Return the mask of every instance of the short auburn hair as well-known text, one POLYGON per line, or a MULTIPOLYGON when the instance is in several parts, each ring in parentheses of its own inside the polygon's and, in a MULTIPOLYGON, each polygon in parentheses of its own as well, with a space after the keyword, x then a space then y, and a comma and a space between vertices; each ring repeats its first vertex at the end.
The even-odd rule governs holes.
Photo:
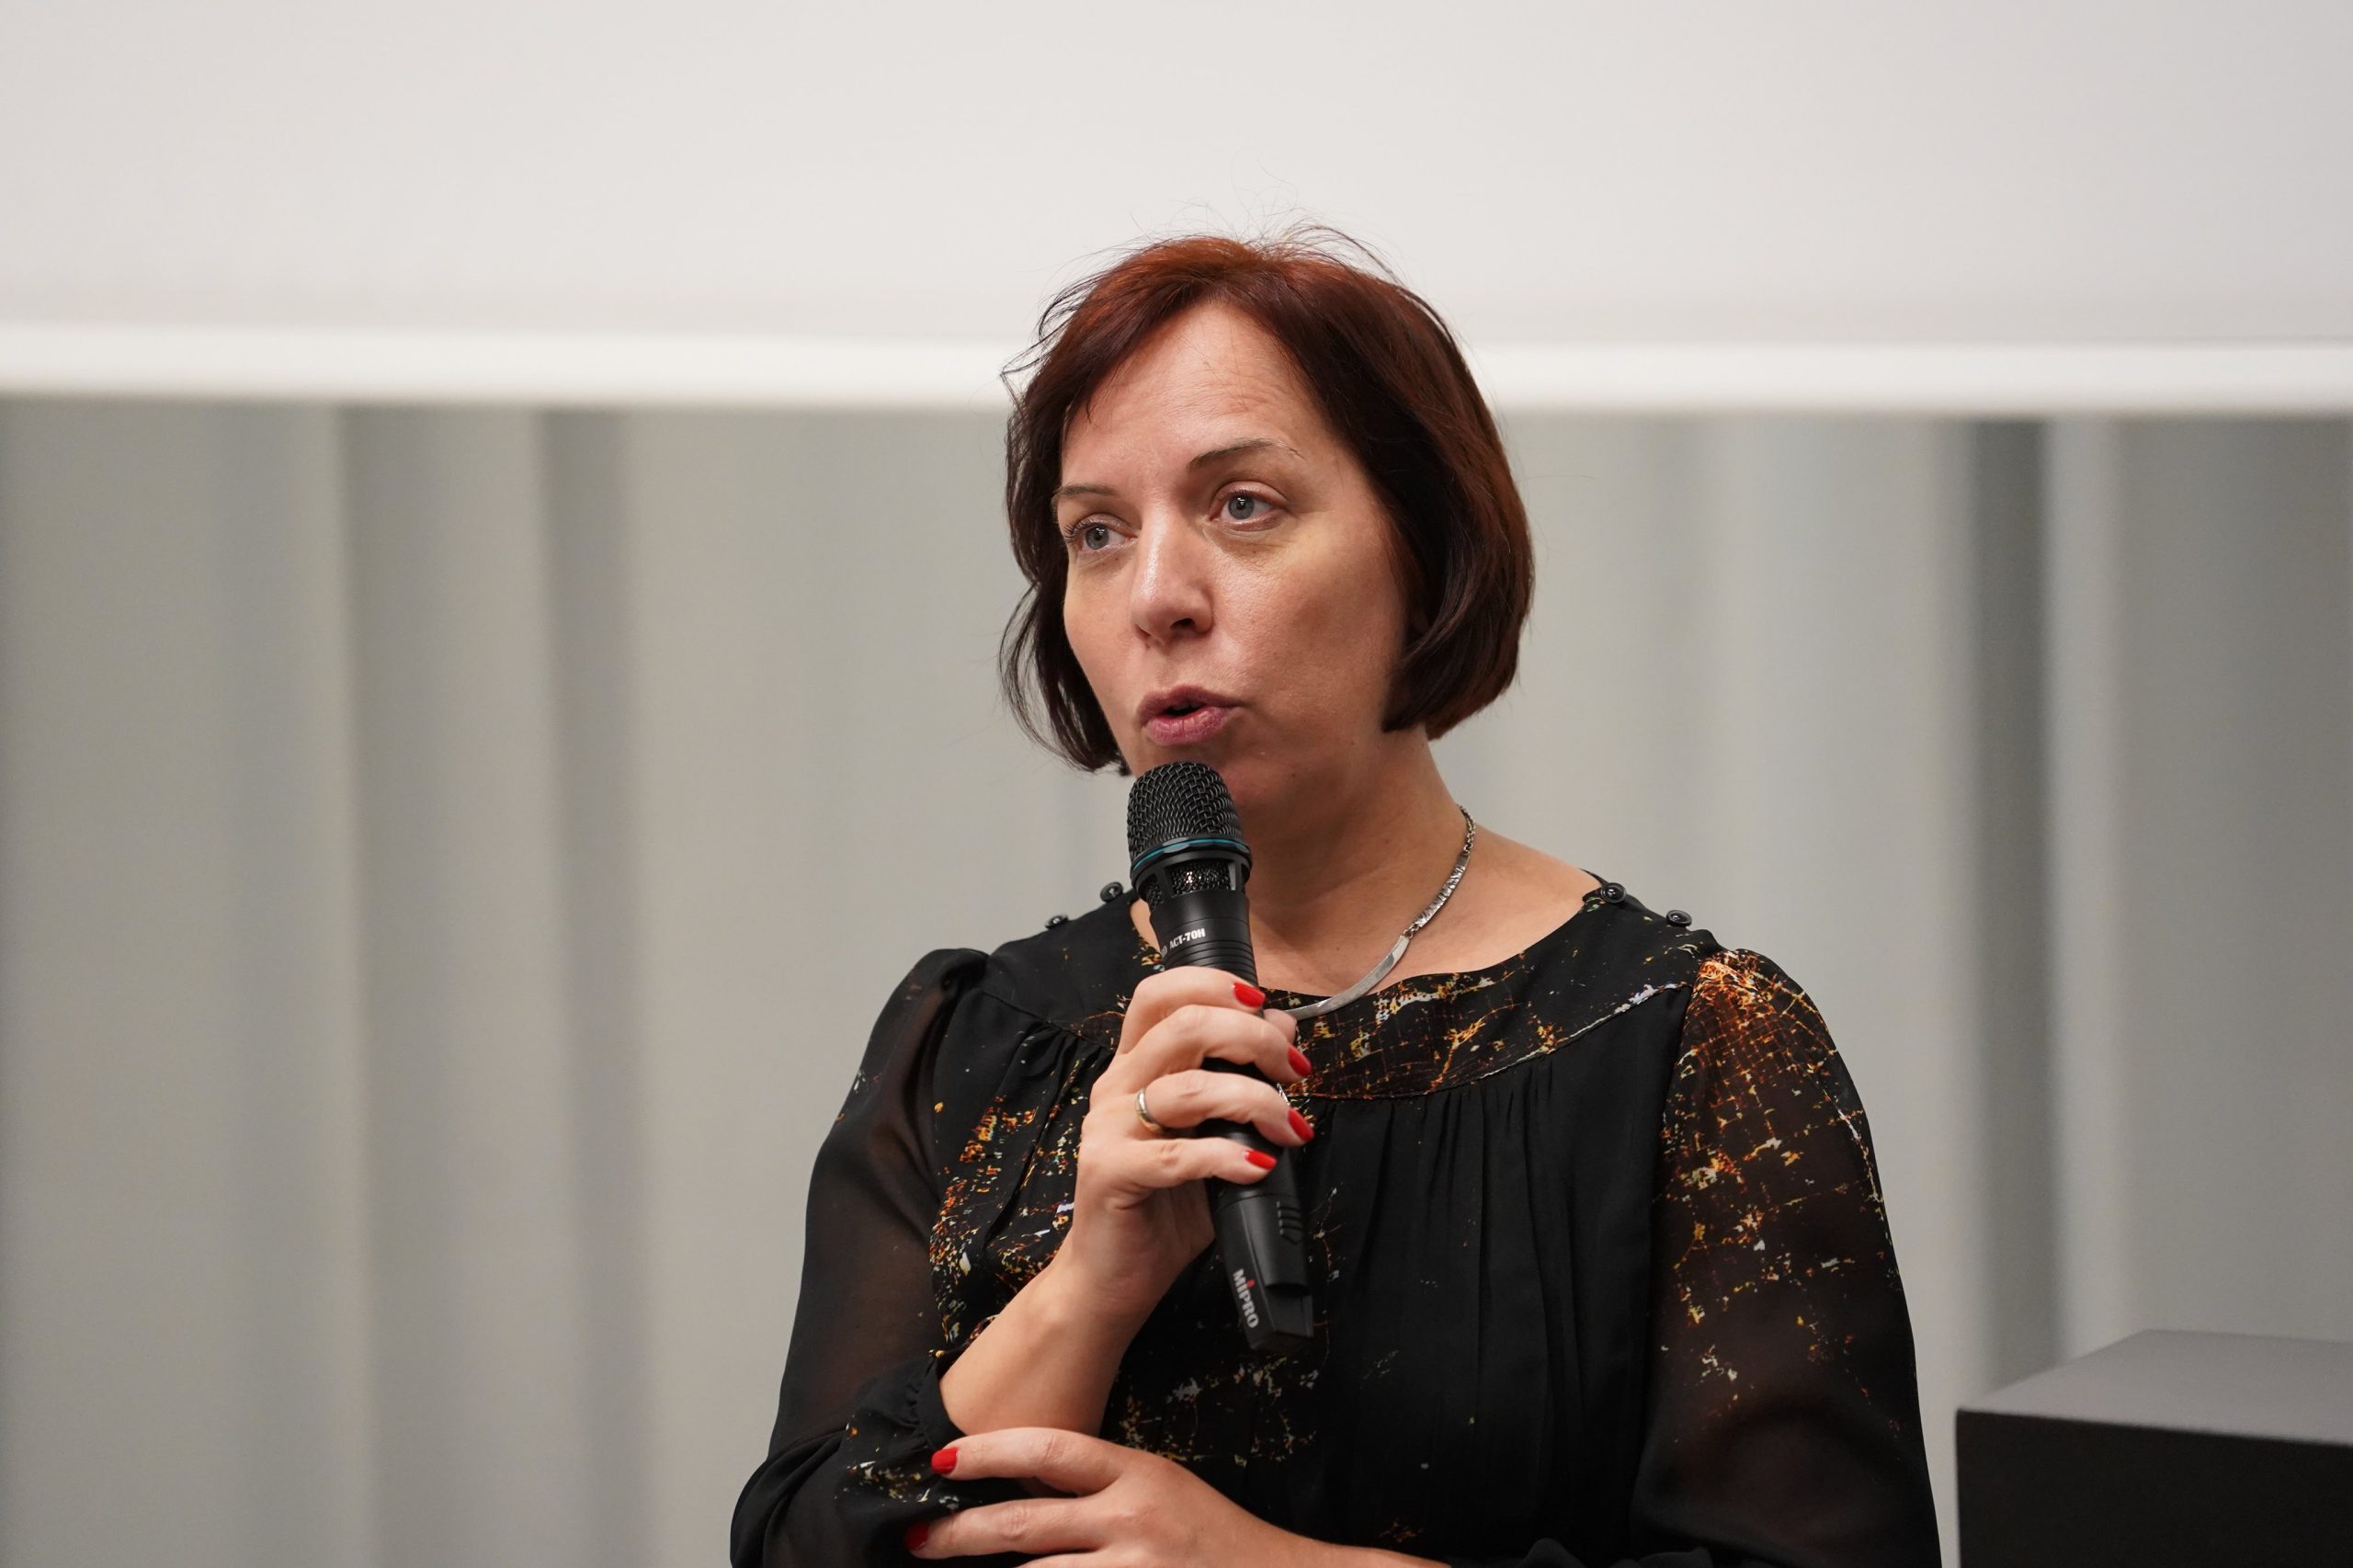
POLYGON ((1003 373, 1009 391, 1017 373, 1035 369, 1007 420, 1006 505, 1014 554, 1029 585, 1006 625, 998 648, 1002 691, 1025 733, 1086 771, 1130 770, 1067 637, 1062 611, 1068 561, 1052 506, 1068 426, 1113 371, 1164 325, 1194 305, 1221 301, 1243 312, 1286 349, 1325 419, 1368 477, 1388 517, 1407 613, 1406 639, 1382 718, 1384 732, 1425 724, 1435 739, 1497 698, 1511 683, 1532 591, 1533 552, 1526 515, 1496 425, 1448 326, 1360 243, 1322 224, 1305 224, 1260 241, 1202 234, 1152 242, 1056 294, 1039 318, 1036 342, 1003 373), (1370 270, 1327 253, 1325 241, 1365 254, 1370 270))

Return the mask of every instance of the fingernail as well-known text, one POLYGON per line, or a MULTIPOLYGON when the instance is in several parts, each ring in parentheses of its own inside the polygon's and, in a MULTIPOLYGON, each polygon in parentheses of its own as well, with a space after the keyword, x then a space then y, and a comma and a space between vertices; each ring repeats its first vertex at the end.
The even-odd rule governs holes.
POLYGON ((1304 1140, 1312 1140, 1314 1135, 1312 1128, 1295 1108, 1289 1110, 1290 1120, 1293 1131, 1304 1140))
POLYGON ((1253 1164, 1262 1169, 1271 1169, 1276 1164, 1276 1156, 1271 1153, 1255 1150, 1245 1150, 1245 1156, 1253 1164))
POLYGON ((1303 1076, 1308 1075, 1312 1070, 1312 1064, 1309 1058, 1301 1051, 1294 1046, 1290 1048, 1290 1057, 1291 1065, 1295 1071, 1303 1076))
POLYGON ((957 1448, 951 1445, 935 1452, 930 1462, 937 1472, 944 1475, 951 1473, 957 1461, 957 1448))
POLYGON ((1234 995, 1245 1005, 1253 1008, 1262 1008, 1266 1001, 1266 994, 1261 989, 1246 982, 1236 981, 1233 986, 1234 995))
POLYGON ((904 1544, 909 1551, 918 1550, 923 1546, 929 1533, 930 1526, 927 1522, 917 1522, 909 1526, 904 1535, 904 1544))

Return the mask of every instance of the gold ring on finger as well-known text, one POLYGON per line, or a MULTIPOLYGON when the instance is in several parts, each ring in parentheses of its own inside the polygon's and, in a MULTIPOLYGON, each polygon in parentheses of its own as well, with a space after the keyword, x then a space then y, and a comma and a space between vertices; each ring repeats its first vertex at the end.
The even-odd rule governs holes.
POLYGON ((1155 1134, 1165 1135, 1167 1130, 1151 1116, 1146 1099, 1148 1085, 1139 1088, 1136 1097, 1136 1107, 1137 1114, 1142 1122, 1155 1134))

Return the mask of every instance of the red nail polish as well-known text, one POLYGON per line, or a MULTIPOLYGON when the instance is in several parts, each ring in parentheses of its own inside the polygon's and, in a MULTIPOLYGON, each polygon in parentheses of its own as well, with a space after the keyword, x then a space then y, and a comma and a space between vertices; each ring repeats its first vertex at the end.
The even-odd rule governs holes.
POLYGON ((1309 1058, 1294 1046, 1290 1048, 1290 1062, 1294 1070, 1303 1075, 1309 1074, 1312 1071, 1312 1064, 1309 1058))
POLYGON ((935 1452, 930 1462, 937 1472, 944 1475, 951 1473, 957 1461, 957 1449, 953 1444, 935 1452))
POLYGON ((931 1526, 926 1522, 917 1522, 909 1526, 904 1535, 904 1545, 912 1551, 924 1546, 931 1526))
POLYGON ((1296 1108, 1292 1108, 1289 1112, 1291 1128, 1304 1140, 1312 1140, 1314 1135, 1313 1131, 1296 1108))
POLYGON ((1275 1155, 1256 1150, 1245 1150, 1245 1156, 1251 1163, 1262 1169, 1270 1169, 1277 1164, 1275 1155))
POLYGON ((1262 1008, 1266 1001, 1265 993, 1257 987, 1246 982, 1236 981, 1233 986, 1234 995, 1245 1005, 1253 1008, 1262 1008))

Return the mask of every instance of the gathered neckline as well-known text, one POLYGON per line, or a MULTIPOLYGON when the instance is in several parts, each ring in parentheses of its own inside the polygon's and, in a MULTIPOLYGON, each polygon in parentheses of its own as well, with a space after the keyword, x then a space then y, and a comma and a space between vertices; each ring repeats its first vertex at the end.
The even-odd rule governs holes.
MULTIPOLYGON (((1381 986, 1321 1017, 1333 1017, 1362 1005, 1378 1001, 1418 983, 1443 987, 1447 983, 1470 981, 1518 966, 1557 942, 1579 919, 1608 900, 1604 891, 1613 885, 1610 880, 1580 867, 1586 875, 1596 877, 1597 885, 1562 922, 1521 949, 1485 965, 1463 970, 1422 971, 1385 981, 1381 986)), ((1128 913, 1135 901, 1131 898, 1120 901, 1120 919, 1127 931, 1133 965, 1147 973, 1158 972, 1157 949, 1147 946, 1128 913)), ((1309 1005, 1325 1000, 1330 994, 1305 993, 1277 986, 1262 986, 1272 1010, 1274 998, 1283 998, 1288 1006, 1309 1005)))

